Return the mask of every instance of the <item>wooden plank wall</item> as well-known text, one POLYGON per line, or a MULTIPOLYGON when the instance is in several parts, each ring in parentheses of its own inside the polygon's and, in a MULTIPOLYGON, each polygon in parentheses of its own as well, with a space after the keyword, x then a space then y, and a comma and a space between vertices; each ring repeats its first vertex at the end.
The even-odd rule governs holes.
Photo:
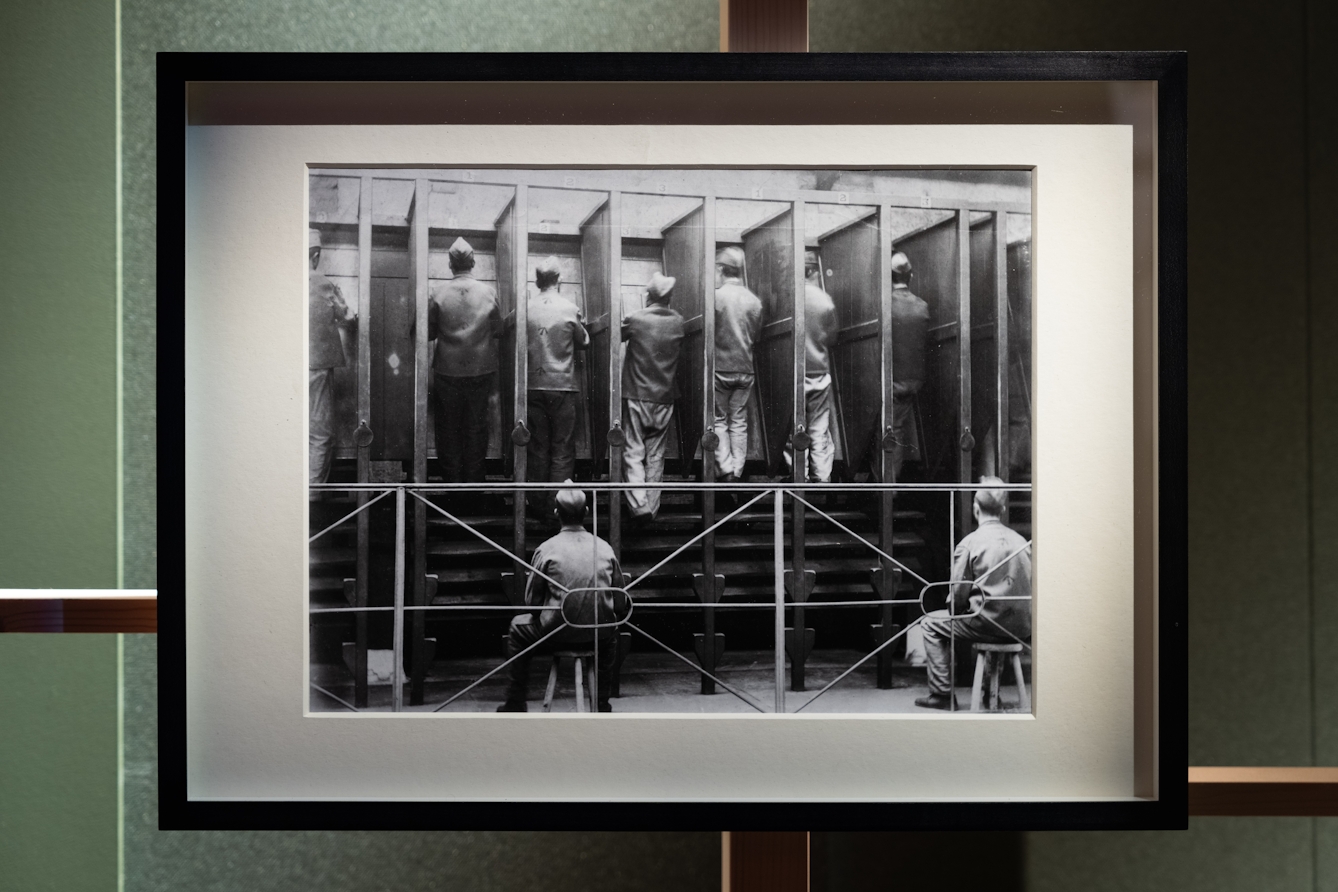
POLYGON ((995 235, 996 227, 993 216, 988 216, 970 226, 971 359, 973 378, 971 414, 976 445, 973 453, 972 480, 986 474, 997 474, 999 470, 996 442, 998 437, 997 425, 998 393, 995 373, 998 357, 996 284, 997 270, 995 235))
POLYGON ((591 346, 584 362, 592 385, 586 396, 590 427, 590 457, 594 460, 596 477, 607 472, 607 434, 612 422, 607 396, 610 392, 610 372, 609 353, 617 339, 612 327, 618 324, 617 305, 621 296, 621 287, 615 297, 609 277, 611 266, 611 252, 610 207, 606 203, 590 217, 581 228, 580 247, 580 266, 587 324, 591 334, 591 346))
POLYGON ((910 289, 928 304, 930 316, 930 335, 926 358, 926 380, 919 397, 926 448, 924 459, 926 475, 939 482, 954 480, 956 473, 958 435, 954 421, 957 415, 958 350, 957 331, 958 312, 957 291, 958 259, 956 220, 951 218, 895 243, 895 248, 908 256, 914 269, 910 289))
MULTIPOLYGON (((678 377, 680 394, 679 410, 675 414, 677 423, 683 426, 683 439, 694 453, 699 449, 703 432, 703 381, 706 373, 705 350, 714 346, 703 344, 703 316, 707 304, 703 272, 714 258, 706 258, 702 230, 704 210, 700 208, 664 230, 663 258, 665 274, 676 278, 673 305, 685 319, 686 336, 681 349, 678 377)), ((677 437, 670 437, 670 447, 677 453, 677 437)))
POLYGON ((840 333, 832 355, 833 377, 839 392, 841 424, 837 426, 837 458, 844 461, 862 459, 869 453, 870 443, 878 436, 881 414, 882 384, 876 375, 871 376, 867 370, 878 368, 881 362, 878 251, 881 237, 875 221, 866 220, 854 224, 828 236, 819 244, 824 286, 835 302, 840 333))
POLYGON ((763 332, 755 351, 757 370, 757 387, 754 402, 761 417, 762 431, 750 422, 749 458, 759 457, 766 461, 769 473, 775 475, 782 462, 782 450, 792 426, 794 370, 792 315, 794 296, 794 275, 792 213, 786 210, 766 223, 745 234, 743 240, 746 262, 745 278, 749 288, 761 299, 763 307, 763 332), (755 433, 763 433, 763 439, 759 440, 755 433))
POLYGON ((500 450, 506 476, 513 476, 513 450, 510 436, 518 418, 514 397, 515 371, 514 364, 504 359, 514 356, 517 342, 515 320, 516 307, 513 266, 514 250, 512 224, 515 207, 514 201, 503 211, 496 222, 495 259, 496 290, 502 316, 509 321, 501 339, 500 350, 498 399, 500 423, 500 450))

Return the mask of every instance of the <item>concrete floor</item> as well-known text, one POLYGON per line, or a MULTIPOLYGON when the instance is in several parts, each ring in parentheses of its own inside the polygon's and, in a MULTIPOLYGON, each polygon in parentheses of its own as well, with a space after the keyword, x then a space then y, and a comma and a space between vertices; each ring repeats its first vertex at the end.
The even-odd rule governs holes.
MULTIPOLYGON (((865 663, 814 701, 819 692, 864 655, 853 650, 816 652, 807 662, 805 692, 789 691, 787 674, 783 708, 791 713, 813 700, 803 713, 846 714, 942 714, 914 706, 913 700, 926 694, 925 669, 902 664, 894 666, 893 689, 877 689, 873 659, 865 663)), ((620 696, 610 700, 616 714, 751 714, 759 711, 719 687, 714 695, 701 695, 699 675, 686 664, 667 653, 634 652, 622 666, 620 696)), ((725 683, 753 699, 767 713, 775 710, 774 662, 771 650, 727 653, 716 674, 725 683)), ((405 711, 429 712, 501 662, 494 658, 436 663, 426 680, 424 706, 409 706, 405 692, 405 711)), ((504 697, 506 670, 501 671, 450 704, 442 712, 493 712, 504 697)), ((313 680, 337 696, 352 701, 352 683, 341 667, 313 667, 313 680)), ((551 658, 540 654, 530 665, 529 711, 540 712, 551 658)), ((552 712, 576 712, 571 662, 563 660, 552 712)), ((367 711, 390 712, 392 691, 389 684, 371 687, 367 711)), ((1011 672, 1005 671, 1001 699, 1005 712, 1016 712, 1017 693, 1011 684, 1011 672)), ((970 675, 959 671, 958 701, 961 709, 970 708, 970 675)), ((317 711, 345 709, 324 695, 313 690, 310 709, 317 711)))

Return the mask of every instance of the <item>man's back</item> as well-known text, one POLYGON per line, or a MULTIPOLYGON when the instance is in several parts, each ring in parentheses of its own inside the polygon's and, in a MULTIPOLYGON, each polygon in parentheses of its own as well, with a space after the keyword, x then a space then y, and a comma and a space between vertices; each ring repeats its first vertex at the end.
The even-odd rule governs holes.
POLYGON ((590 339, 583 325, 579 309, 556 290, 542 291, 530 300, 527 307, 528 387, 533 390, 562 391, 578 391, 574 370, 574 351, 587 345, 590 339))
POLYGON ((925 375, 925 353, 929 322, 929 311, 927 303, 904 287, 893 287, 891 304, 891 324, 893 344, 893 375, 894 393, 898 395, 914 393, 920 389, 925 375))
POLYGON ((622 392, 623 398, 653 402, 672 402, 677 395, 676 374, 681 345, 685 335, 683 317, 673 309, 664 306, 652 305, 632 313, 623 323, 622 336, 628 347, 623 365, 622 392))
MULTIPOLYGON (((562 606, 563 590, 604 589, 622 585, 621 569, 609 543, 586 530, 564 527, 561 531, 538 546, 533 554, 532 565, 559 585, 554 585, 536 574, 531 574, 526 592, 526 603, 532 606, 556 608, 562 606)), ((600 622, 608 622, 614 617, 615 593, 610 590, 597 593, 578 592, 579 601, 568 608, 567 618, 583 623, 593 623, 596 600, 600 622)), ((540 610, 539 621, 546 632, 563 622, 561 610, 540 610)), ((590 630, 580 630, 581 635, 590 636, 590 630)))
POLYGON ((455 377, 471 377, 491 373, 498 369, 497 338, 502 330, 500 310, 493 288, 470 275, 461 273, 451 280, 433 288, 430 303, 429 336, 437 339, 433 366, 437 373, 455 377))
POLYGON ((1001 597, 1030 597, 1032 590, 1032 568, 1030 551, 1024 538, 996 518, 984 517, 977 529, 963 538, 954 551, 952 581, 979 581, 978 586, 959 586, 954 598, 957 613, 967 608, 966 600, 984 595, 986 600, 981 614, 1024 640, 1031 636, 1031 609, 1029 600, 988 600, 1001 597))
POLYGON ((738 281, 727 281, 717 290, 715 298, 715 371, 722 373, 754 373, 753 348, 761 327, 762 304, 759 298, 738 281))
POLYGON ((829 350, 837 332, 837 319, 835 306, 831 297, 819 286, 810 282, 805 287, 806 368, 805 373, 807 377, 816 377, 830 372, 829 350))

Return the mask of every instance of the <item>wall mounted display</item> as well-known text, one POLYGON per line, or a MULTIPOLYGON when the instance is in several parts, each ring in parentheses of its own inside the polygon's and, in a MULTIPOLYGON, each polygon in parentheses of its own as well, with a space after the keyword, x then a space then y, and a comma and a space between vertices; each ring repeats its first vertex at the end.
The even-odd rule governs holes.
POLYGON ((161 351, 160 454, 184 454, 181 478, 163 481, 160 602, 161 817, 168 827, 701 828, 705 813, 731 828, 1174 827, 1185 824, 1184 55, 1163 53, 904 56, 159 56, 159 331, 184 331, 183 349, 161 351))

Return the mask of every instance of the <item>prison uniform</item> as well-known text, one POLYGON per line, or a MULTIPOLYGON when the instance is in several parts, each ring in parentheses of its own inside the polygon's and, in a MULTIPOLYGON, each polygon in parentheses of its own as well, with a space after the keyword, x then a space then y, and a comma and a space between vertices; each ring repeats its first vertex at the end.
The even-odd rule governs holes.
POLYGON ((951 581, 969 583, 950 586, 953 614, 979 614, 965 619, 951 620, 947 610, 930 612, 922 622, 930 693, 948 694, 950 686, 951 641, 1003 643, 1029 640, 1031 635, 1031 600, 990 600, 1006 596, 1030 598, 1032 588, 1032 562, 1026 540, 996 518, 982 514, 980 526, 961 540, 954 552, 951 581))
MULTIPOLYGON (((622 340, 627 345, 622 374, 623 424, 626 441, 623 454, 625 480, 630 483, 659 482, 663 479, 664 453, 675 400, 678 395, 676 372, 685 329, 682 316, 671 308, 653 304, 631 314, 622 324, 622 340)), ((658 513, 660 494, 658 490, 627 490, 625 497, 633 517, 653 517, 658 513)))
POLYGON ((741 475, 748 453, 748 429, 747 408, 755 374, 753 349, 761 328, 762 306, 760 300, 736 279, 730 278, 715 293, 715 343, 714 430, 717 437, 716 464, 720 475, 741 475))
POLYGON ((890 316, 893 353, 892 387, 893 391, 892 422, 894 445, 890 455, 889 480, 899 480, 902 465, 907 458, 918 458, 918 439, 913 409, 915 397, 922 385, 925 374, 925 352, 928 338, 929 312, 927 303, 914 294, 903 284, 893 284, 890 316))
MULTIPOLYGON (((820 287, 812 283, 805 283, 805 314, 806 348, 804 392, 805 396, 805 426, 811 442, 808 452, 808 477, 811 482, 830 482, 835 451, 830 429, 833 406, 829 351, 836 338, 838 322, 834 303, 829 295, 820 287)), ((785 445, 784 460, 788 468, 793 468, 792 441, 790 437, 785 445)))
POLYGON ((335 447, 334 420, 333 370, 346 365, 339 326, 353 320, 357 314, 346 305, 339 287, 318 271, 311 270, 309 281, 309 483, 323 483, 327 481, 332 467, 335 447))
MULTIPOLYGON (((588 626, 597 623, 609 623, 616 619, 615 611, 627 611, 626 597, 611 589, 623 586, 624 576, 611 546, 579 525, 564 525, 560 532, 537 547, 530 562, 540 573, 530 573, 524 597, 526 605, 549 608, 534 613, 517 615, 512 621, 507 638, 507 658, 513 657, 568 621, 588 626), (564 621, 563 598, 576 599, 566 606, 564 621), (554 586, 545 576, 559 584, 554 586)), ((606 705, 616 648, 614 626, 601 629, 567 627, 546 641, 546 645, 573 647, 593 646, 597 630, 599 639, 598 703, 606 705)), ((524 654, 511 663, 507 702, 522 703, 527 699, 530 654, 524 654)))
POLYGON ((436 443, 444 482, 480 482, 484 480, 488 438, 489 401, 495 389, 498 366, 498 339, 502 332, 501 314, 494 290, 468 272, 457 272, 451 280, 432 289, 429 307, 428 336, 436 342, 433 359, 436 443))
MULTIPOLYGON (((528 394, 527 421, 529 432, 527 480, 559 482, 571 478, 575 466, 575 435, 579 387, 575 375, 574 351, 589 346, 589 336, 583 324, 582 315, 576 305, 553 288, 541 292, 529 301, 527 311, 528 394)), ((556 495, 550 492, 535 500, 544 516, 552 512, 556 495)))

